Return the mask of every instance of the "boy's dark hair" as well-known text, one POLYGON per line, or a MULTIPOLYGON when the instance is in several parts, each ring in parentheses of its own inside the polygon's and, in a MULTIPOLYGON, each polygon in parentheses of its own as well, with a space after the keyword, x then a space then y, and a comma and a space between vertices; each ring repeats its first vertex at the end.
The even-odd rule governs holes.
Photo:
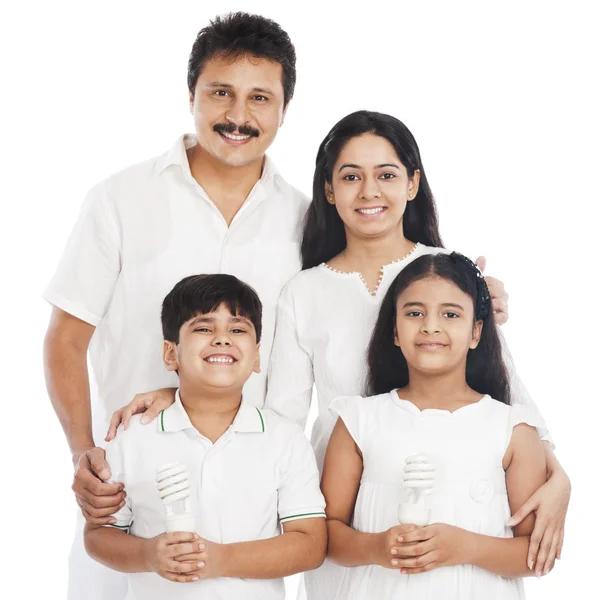
POLYGON ((180 328, 185 323, 199 314, 207 314, 215 311, 221 304, 225 304, 231 313, 235 316, 239 315, 248 319, 253 323, 256 333, 256 342, 260 342, 262 327, 262 304, 254 289, 234 276, 225 274, 204 274, 189 276, 178 282, 165 298, 163 302, 161 314, 162 327, 164 339, 178 344, 180 328))
MULTIPOLYGON (((401 350, 393 341, 396 328, 396 314, 398 297, 413 282, 430 277, 438 277, 453 283, 473 299, 474 311, 479 293, 476 274, 463 261, 457 260, 451 255, 441 253, 425 255, 416 259, 404 268, 395 279, 384 298, 368 350, 368 370, 367 395, 377 395, 405 386, 410 382, 407 362, 401 350)), ((466 369, 466 380, 468 385, 477 392, 490 395, 494 399, 510 405, 510 390, 508 374, 503 359, 500 339, 494 323, 494 311, 490 310, 483 320, 480 342, 476 348, 468 351, 466 369)))
POLYGON ((240 12, 218 16, 199 32, 192 48, 188 63, 188 89, 194 97, 196 84, 206 61, 218 55, 233 59, 246 55, 272 60, 281 64, 283 71, 284 107, 288 104, 293 95, 296 81, 296 58, 295 49, 287 33, 276 22, 261 16, 240 12))

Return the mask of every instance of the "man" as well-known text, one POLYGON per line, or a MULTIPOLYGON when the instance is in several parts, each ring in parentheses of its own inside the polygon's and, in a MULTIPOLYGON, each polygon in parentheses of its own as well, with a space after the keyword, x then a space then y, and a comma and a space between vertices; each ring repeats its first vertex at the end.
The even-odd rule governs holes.
MULTIPOLYGON (((264 304, 264 340, 260 349, 264 365, 268 360, 273 334, 276 301, 283 284, 300 269, 299 246, 300 225, 309 200, 284 181, 265 154, 282 124, 295 84, 295 50, 287 34, 271 20, 238 12, 215 20, 198 34, 189 59, 188 84, 196 135, 181 137, 168 153, 111 176, 90 191, 56 273, 44 296, 54 306, 45 341, 45 368, 48 391, 69 443, 76 471, 74 487, 79 505, 89 520, 99 525, 112 521, 108 516, 125 503, 122 485, 102 483, 112 475, 104 460, 104 451, 95 447, 107 425, 107 417, 138 391, 176 385, 174 376, 163 368, 161 354, 160 305, 167 292, 184 276, 199 273, 230 273, 253 285, 264 304), (92 418, 87 361, 88 347, 98 389, 92 418), (100 504, 89 492, 105 496, 100 504)), ((124 576, 95 564, 83 551, 81 519, 70 560, 69 598, 123 598, 127 590, 124 576)), ((262 404, 265 392, 265 373, 252 375, 244 392, 251 403, 262 404)))

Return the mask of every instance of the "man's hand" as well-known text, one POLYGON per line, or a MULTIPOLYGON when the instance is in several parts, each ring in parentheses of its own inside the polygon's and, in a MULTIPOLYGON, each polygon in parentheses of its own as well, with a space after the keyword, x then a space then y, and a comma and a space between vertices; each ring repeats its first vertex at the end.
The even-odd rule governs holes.
POLYGON ((102 448, 94 447, 72 456, 75 468, 75 473, 72 488, 75 493, 77 502, 87 522, 99 525, 111 524, 116 522, 112 515, 122 508, 125 504, 124 484, 118 483, 113 484, 103 483, 111 477, 110 469, 105 459, 105 452, 102 448))
MULTIPOLYGON (((491 299, 492 309, 494 313, 494 318, 496 325, 501 325, 507 322, 508 318, 508 302, 509 296, 505 289, 503 282, 493 277, 484 277, 490 293, 491 299)), ((483 274, 486 265, 486 258, 480 255, 475 262, 475 263, 483 274)))

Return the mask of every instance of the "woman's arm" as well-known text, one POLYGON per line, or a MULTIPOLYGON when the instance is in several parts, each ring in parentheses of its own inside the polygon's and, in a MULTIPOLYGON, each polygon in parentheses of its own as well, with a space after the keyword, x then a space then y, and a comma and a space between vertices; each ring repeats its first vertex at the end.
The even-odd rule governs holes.
POLYGON ((506 365, 510 380, 512 404, 523 404, 531 407, 535 412, 544 426, 539 432, 544 443, 548 481, 531 496, 512 517, 508 524, 514 526, 535 511, 536 515, 535 527, 531 536, 527 563, 534 562, 536 575, 540 576, 547 573, 553 568, 555 560, 561 554, 566 516, 571 492, 571 484, 568 476, 554 455, 552 438, 548 432, 539 409, 530 396, 524 384, 517 373, 511 356, 501 331, 497 329, 502 345, 503 359, 506 365))
POLYGON ((328 550, 328 558, 339 565, 350 567, 375 564, 393 569, 391 549, 397 543, 398 537, 418 527, 412 525, 395 527, 380 533, 365 533, 354 530, 350 525, 362 474, 363 466, 362 455, 342 419, 338 418, 330 439, 325 458, 321 487, 326 501, 327 527, 329 537, 328 550))
POLYGON ((297 319, 295 314, 293 289, 288 284, 282 293, 278 303, 274 340, 270 358, 267 380, 267 394, 265 402, 265 406, 296 423, 304 430, 308 416, 311 402, 314 379, 312 358, 300 344, 297 319))

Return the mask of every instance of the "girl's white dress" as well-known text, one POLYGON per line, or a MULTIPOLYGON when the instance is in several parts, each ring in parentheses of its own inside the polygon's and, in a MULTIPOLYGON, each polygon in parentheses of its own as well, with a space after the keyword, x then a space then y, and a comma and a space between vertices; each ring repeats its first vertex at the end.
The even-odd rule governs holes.
MULTIPOLYGON (((512 530, 505 525, 510 513, 502 461, 511 438, 513 427, 522 422, 538 428, 540 436, 546 435, 545 427, 536 410, 529 406, 519 405, 508 406, 485 395, 479 402, 459 409, 452 413, 444 410, 430 409, 420 411, 413 403, 399 398, 394 389, 391 393, 365 398, 355 396, 336 398, 331 405, 332 412, 340 416, 363 454, 364 468, 351 527, 362 532, 382 532, 398 524, 398 507, 403 495, 402 478, 406 457, 426 452, 432 459, 436 468, 435 487, 429 499, 432 523, 446 523, 481 534, 505 538, 512 537, 512 530)), ((343 569, 335 596, 336 600, 440 600, 508 600, 524 598, 522 580, 505 578, 470 565, 437 568, 429 572, 413 575, 403 575, 397 570, 371 565, 343 569)))
MULTIPOLYGON (((312 430, 311 441, 321 471, 326 448, 337 417, 328 409, 335 397, 350 395, 363 395, 367 370, 366 352, 383 298, 394 280, 403 268, 422 255, 448 251, 448 250, 417 244, 409 255, 383 267, 379 284, 375 294, 371 294, 363 282, 359 273, 343 273, 332 270, 324 264, 301 272, 292 278, 283 290, 278 303, 274 340, 269 364, 266 406, 304 427, 308 417, 314 385, 317 393, 318 415, 312 430)), ((320 568, 306 573, 304 577, 306 592, 309 600, 331 600, 338 584, 340 568, 327 560, 320 568)), ((536 409, 525 389, 509 364, 513 403, 530 404, 536 409)))

